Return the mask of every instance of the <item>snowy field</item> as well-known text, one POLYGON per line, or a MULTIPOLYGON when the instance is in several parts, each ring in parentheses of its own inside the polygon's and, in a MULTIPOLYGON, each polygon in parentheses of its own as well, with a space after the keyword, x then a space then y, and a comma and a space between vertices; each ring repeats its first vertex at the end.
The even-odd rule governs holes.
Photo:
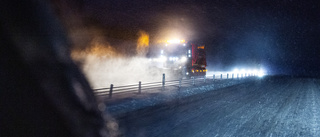
MULTIPOLYGON (((140 104, 151 103, 153 99, 142 99, 131 102, 132 107, 141 105, 141 108, 128 111, 119 111, 116 107, 127 109, 119 104, 109 104, 109 111, 119 125, 118 133, 122 136, 133 137, 139 136, 144 137, 162 136, 171 137, 184 136, 182 137, 225 136, 320 136, 320 89, 320 79, 283 77, 267 77, 261 80, 253 80, 240 83, 233 83, 228 86, 221 84, 220 88, 208 85, 185 89, 185 92, 191 94, 185 96, 173 95, 164 101, 164 97, 157 97, 160 103, 144 106, 140 104)), ((153 95, 151 98, 157 98, 153 95)))

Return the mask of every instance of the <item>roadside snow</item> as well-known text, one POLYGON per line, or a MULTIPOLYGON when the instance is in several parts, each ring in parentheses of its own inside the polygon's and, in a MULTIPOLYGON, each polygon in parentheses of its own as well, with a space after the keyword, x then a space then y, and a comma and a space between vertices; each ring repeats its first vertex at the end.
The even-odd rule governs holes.
POLYGON ((108 103, 108 101, 106 101, 107 107, 107 112, 111 114, 112 115, 116 115, 123 114, 129 112, 147 107, 155 106, 156 105, 177 99, 186 97, 211 91, 242 83, 255 79, 253 78, 246 78, 248 79, 236 80, 217 80, 214 82, 204 84, 196 86, 182 87, 179 92, 178 88, 174 87, 170 87, 166 88, 166 91, 160 92, 156 93, 158 94, 153 94, 153 95, 140 98, 136 97, 129 97, 115 103, 108 103))

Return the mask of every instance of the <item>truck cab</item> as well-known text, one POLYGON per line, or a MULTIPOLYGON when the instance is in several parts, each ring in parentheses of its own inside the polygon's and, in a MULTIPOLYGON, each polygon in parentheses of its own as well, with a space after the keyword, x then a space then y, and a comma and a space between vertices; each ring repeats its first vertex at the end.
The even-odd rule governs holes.
POLYGON ((170 71, 177 75, 188 78, 196 76, 205 76, 206 74, 206 66, 207 66, 206 62, 205 45, 200 45, 193 42, 186 42, 183 40, 168 40, 166 41, 158 44, 152 47, 150 47, 148 55, 150 59, 151 63, 152 63, 157 67, 166 71, 170 71))

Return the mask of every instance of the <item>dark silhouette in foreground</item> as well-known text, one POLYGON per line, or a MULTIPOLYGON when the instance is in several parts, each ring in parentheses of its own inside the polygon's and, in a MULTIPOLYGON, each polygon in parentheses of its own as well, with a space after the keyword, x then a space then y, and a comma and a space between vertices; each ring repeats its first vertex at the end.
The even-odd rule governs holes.
POLYGON ((98 110, 96 101, 92 91, 85 78, 70 58, 68 48, 69 44, 62 28, 52 12, 47 1, 37 0, 28 1, 12 0, 2 0, 0 3, 0 100, 1 107, 0 112, 0 136, 30 136, 34 137, 55 136, 53 137, 74 136, 78 137, 85 136, 91 137, 98 136, 107 136, 107 132, 104 128, 104 121, 100 111, 98 110))

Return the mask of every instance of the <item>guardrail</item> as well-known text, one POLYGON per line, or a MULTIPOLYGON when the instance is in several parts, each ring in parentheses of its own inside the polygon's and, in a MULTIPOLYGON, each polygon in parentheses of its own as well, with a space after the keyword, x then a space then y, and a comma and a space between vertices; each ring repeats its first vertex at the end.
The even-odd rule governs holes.
POLYGON ((179 91, 183 86, 194 86, 198 84, 205 83, 214 82, 217 80, 236 79, 238 80, 246 77, 255 76, 254 74, 228 74, 222 75, 224 74, 217 75, 213 75, 209 77, 204 76, 198 77, 191 77, 190 79, 186 79, 172 80, 166 81, 165 76, 163 73, 163 77, 161 82, 154 82, 142 83, 140 80, 138 84, 136 84, 120 86, 115 87, 112 83, 109 88, 105 88, 95 89, 94 90, 95 95, 100 96, 109 96, 111 99, 113 94, 118 94, 131 92, 135 92, 139 94, 144 90, 162 90, 162 91, 166 90, 166 87, 177 87, 179 91))

